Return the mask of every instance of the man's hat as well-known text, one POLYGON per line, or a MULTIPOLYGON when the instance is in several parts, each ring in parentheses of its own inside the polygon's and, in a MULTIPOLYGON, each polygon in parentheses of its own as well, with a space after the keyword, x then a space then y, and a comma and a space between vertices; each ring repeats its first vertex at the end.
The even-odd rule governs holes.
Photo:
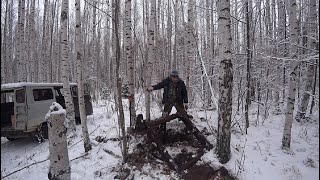
POLYGON ((178 76, 179 74, 177 70, 172 70, 170 74, 172 76, 178 76))

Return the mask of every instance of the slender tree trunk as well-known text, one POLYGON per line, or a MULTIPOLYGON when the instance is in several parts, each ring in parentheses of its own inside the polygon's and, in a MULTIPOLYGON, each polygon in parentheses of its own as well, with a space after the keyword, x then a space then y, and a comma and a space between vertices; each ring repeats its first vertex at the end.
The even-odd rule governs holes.
MULTIPOLYGON (((155 27, 156 13, 155 15, 156 7, 156 0, 151 0, 151 8, 150 21, 148 29, 148 58, 146 73, 146 87, 150 87, 151 85, 151 79, 153 70, 152 66, 153 62, 155 59, 155 27)), ((146 118, 149 122, 150 118, 150 92, 146 91, 145 90, 145 94, 146 112, 146 118)))
POLYGON ((97 58, 96 47, 96 11, 97 1, 92 1, 93 7, 92 6, 93 11, 92 30, 92 37, 90 49, 91 50, 90 67, 90 74, 88 82, 90 82, 90 86, 91 92, 93 96, 93 100, 96 101, 96 90, 95 83, 97 80, 96 72, 97 70, 95 65, 96 65, 97 58))
POLYGON ((173 69, 177 69, 177 49, 178 37, 177 33, 178 35, 178 18, 179 20, 178 15, 178 0, 176 0, 175 3, 174 7, 175 19, 174 30, 175 28, 174 36, 174 40, 173 55, 173 63, 172 67, 173 69))
POLYGON ((48 0, 45 0, 44 3, 44 11, 42 27, 42 55, 40 60, 41 64, 39 71, 40 75, 39 74, 40 80, 40 81, 45 82, 47 82, 47 62, 46 58, 47 44, 46 24, 47 18, 48 0))
POLYGON ((79 110, 83 135, 84 145, 85 152, 89 152, 92 148, 90 142, 90 140, 87 125, 87 119, 85 107, 84 94, 84 89, 82 71, 83 68, 82 63, 82 56, 83 52, 82 47, 83 46, 81 36, 81 29, 80 10, 80 0, 76 0, 75 2, 76 16, 76 25, 75 29, 76 33, 76 51, 77 71, 78 92, 79 110))
POLYGON ((172 49, 172 41, 171 43, 172 35, 172 28, 171 11, 171 2, 172 1, 168 0, 168 8, 167 6, 168 10, 167 25, 167 43, 168 47, 167 54, 168 62, 168 66, 167 71, 171 70, 172 68, 173 70, 173 66, 172 49))
POLYGON ((219 160, 223 164, 228 162, 231 156, 230 147, 231 133, 230 129, 231 125, 232 107, 232 94, 233 74, 231 58, 231 46, 232 42, 231 35, 231 31, 230 24, 231 26, 230 3, 228 0, 217 0, 218 18, 218 23, 219 45, 219 56, 221 73, 219 79, 219 90, 220 94, 219 98, 218 123, 217 146, 217 152, 219 160))
POLYGON ((313 110, 315 103, 315 96, 317 81, 317 70, 319 66, 318 64, 318 60, 316 60, 314 75, 314 80, 312 94, 312 98, 311 102, 310 113, 308 114, 312 115, 313 110))
MULTIPOLYGON (((7 81, 10 82, 14 82, 14 75, 15 71, 13 65, 14 60, 13 55, 13 43, 14 45, 13 36, 13 12, 13 0, 11 0, 9 8, 10 9, 9 13, 10 12, 8 21, 9 31, 7 41, 8 39, 8 67, 12 69, 12 71, 10 71, 8 70, 6 74, 7 74, 7 81)), ((7 68, 6 69, 7 71, 7 68)))
MULTIPOLYGON (((305 85, 304 92, 301 98, 300 105, 297 112, 295 119, 298 121, 305 118, 309 101, 310 97, 310 94, 312 94, 312 89, 313 89, 312 85, 314 80, 314 74, 316 67, 315 63, 316 59, 311 59, 313 60, 309 62, 311 63, 306 65, 308 66, 307 70, 307 77, 305 85)), ((317 33, 317 17, 316 4, 316 0, 310 0, 309 13, 310 13, 309 18, 310 16, 310 34, 312 35, 316 35, 317 33)), ((315 39, 311 38, 310 37, 309 43, 310 55, 314 55, 317 51, 317 43, 315 39)))
POLYGON ((15 81, 21 82, 25 82, 26 80, 25 57, 24 59, 25 45, 25 40, 24 36, 25 32, 25 0, 19 0, 18 22, 18 32, 17 45, 16 60, 17 66, 16 75, 16 79, 15 81))
MULTIPOLYGON (((115 66, 116 60, 115 62, 116 56, 116 35, 114 29, 116 25, 115 26, 115 22, 113 19, 112 24, 113 31, 112 34, 112 55, 111 62, 110 67, 111 65, 110 72, 111 72, 110 76, 111 88, 114 93, 115 106, 115 110, 118 111, 118 106, 119 108, 118 101, 117 93, 116 82, 116 77, 114 76, 115 70, 115 66)), ((112 0, 112 17, 115 18, 115 12, 116 0, 112 0)))
POLYGON ((128 63, 129 73, 128 77, 129 79, 129 98, 130 118, 130 125, 132 128, 135 127, 135 120, 136 116, 135 107, 135 101, 134 74, 134 59, 132 47, 132 30, 131 11, 131 0, 126 0, 125 5, 125 22, 126 20, 125 27, 125 43, 126 55, 128 63))
POLYGON ((186 39, 187 37, 186 46, 187 46, 186 53, 186 86, 188 93, 188 97, 191 101, 192 97, 191 98, 192 93, 190 88, 190 84, 191 78, 190 80, 191 72, 191 63, 192 65, 194 58, 195 60, 195 51, 194 51, 196 47, 195 44, 195 32, 194 23, 195 25, 194 8, 195 4, 194 0, 189 0, 188 7, 188 18, 186 30, 186 39))
POLYGON ((250 43, 251 37, 250 24, 251 20, 250 22, 249 8, 249 4, 247 0, 245 7, 246 7, 246 26, 247 30, 246 37, 247 48, 246 46, 247 52, 247 73, 246 78, 247 82, 246 93, 246 101, 245 110, 246 128, 246 135, 247 133, 247 129, 249 126, 249 114, 250 96, 250 92, 251 84, 250 86, 251 80, 251 76, 250 72, 251 70, 250 66, 251 58, 251 48, 250 43))
POLYGON ((67 33, 68 31, 68 25, 67 27, 69 14, 68 12, 69 4, 68 0, 63 0, 62 4, 61 15, 61 52, 62 60, 61 58, 62 68, 62 76, 64 96, 67 113, 67 117, 70 122, 71 127, 74 132, 76 130, 75 125, 75 121, 74 108, 73 101, 70 89, 69 78, 69 61, 68 63, 69 57, 69 45, 67 33))
POLYGON ((128 149, 127 146, 127 140, 125 128, 125 123, 123 107, 122 100, 122 81, 119 73, 120 63, 120 56, 121 58, 120 51, 121 51, 120 47, 119 30, 118 31, 119 23, 119 8, 120 4, 119 0, 115 0, 115 14, 114 18, 115 24, 114 30, 116 41, 116 69, 117 87, 119 111, 119 115, 118 119, 120 127, 119 127, 122 133, 122 149, 123 161, 126 162, 127 158, 128 149))
POLYGON ((296 83, 297 73, 298 64, 296 61, 298 58, 298 47, 297 49, 298 41, 298 33, 297 12, 297 8, 296 1, 294 0, 290 0, 290 4, 287 5, 289 12, 289 17, 290 39, 290 49, 291 59, 293 59, 290 63, 290 75, 288 90, 287 107, 286 111, 285 122, 282 141, 282 148, 290 148, 291 136, 291 130, 293 118, 293 114, 295 102, 296 87, 296 83))

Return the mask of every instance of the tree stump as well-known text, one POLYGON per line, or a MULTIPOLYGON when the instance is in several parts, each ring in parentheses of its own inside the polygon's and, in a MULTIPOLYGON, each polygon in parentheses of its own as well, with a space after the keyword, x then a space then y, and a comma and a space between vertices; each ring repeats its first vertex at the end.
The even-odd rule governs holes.
POLYGON ((70 170, 68 151, 67 146, 67 142, 66 133, 67 129, 64 124, 65 120, 66 112, 59 103, 54 102, 50 107, 49 111, 46 116, 46 118, 48 125, 49 141, 49 145, 50 157, 49 155, 50 165, 48 175, 48 180, 70 180, 71 168, 70 170))

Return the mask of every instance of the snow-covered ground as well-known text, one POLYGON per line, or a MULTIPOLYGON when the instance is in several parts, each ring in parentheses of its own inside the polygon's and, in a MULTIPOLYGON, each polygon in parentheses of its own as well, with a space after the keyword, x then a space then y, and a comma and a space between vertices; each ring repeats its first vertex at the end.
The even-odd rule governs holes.
MULTIPOLYGON (((247 135, 241 133, 236 124, 232 131, 231 148, 232 156, 229 162, 223 165, 234 175, 244 180, 283 179, 312 180, 319 179, 319 120, 317 115, 313 117, 316 122, 311 124, 302 124, 293 122, 291 148, 288 152, 281 149, 281 143, 284 120, 283 115, 272 115, 261 124, 254 126, 255 115, 251 117, 252 122, 247 135)), ((93 115, 88 116, 88 127, 93 148, 87 155, 84 154, 83 141, 81 141, 81 126, 77 125, 77 131, 78 137, 74 138, 69 138, 68 148, 71 167, 71 178, 75 180, 86 179, 90 180, 97 179, 114 179, 121 164, 121 153, 119 141, 96 142, 95 137, 100 136, 108 138, 118 138, 118 129, 117 116, 114 112, 114 104, 108 101, 102 101, 95 105, 93 115), (111 151, 116 155, 111 155, 104 150, 111 151)), ((48 141, 40 144, 31 138, 24 138, 11 142, 1 137, 1 176, 3 177, 13 172, 36 162, 42 161, 47 159, 49 154, 48 141)), ((213 144, 215 144, 215 131, 217 128, 217 115, 216 111, 200 111, 196 109, 192 109, 188 111, 195 117, 193 121, 201 131, 205 128, 213 134, 206 137, 213 144)), ((23 179, 42 180, 47 178, 49 160, 36 164, 21 170, 5 178, 6 180, 23 179)), ((164 173, 161 168, 146 164, 141 171, 130 172, 135 174, 135 179, 179 179, 175 173, 164 173), (152 173, 152 177, 147 175, 152 173)), ((203 156, 198 164, 208 163, 215 168, 222 166, 218 161, 213 149, 203 156)), ((161 111, 157 104, 154 104, 151 113, 152 118, 161 116, 161 111)), ((141 100, 138 96, 139 105, 137 106, 138 114, 144 112, 141 104, 141 100)), ((128 108, 125 104, 125 118, 129 116, 128 108)), ((129 125, 128 118, 126 118, 126 125, 129 125)), ((174 120, 173 125, 180 122, 174 120)), ((129 152, 134 151, 131 146, 129 152)), ((241 122, 239 127, 244 127, 241 122)), ((236 116, 234 119, 241 118, 236 116)), ((174 113, 175 109, 171 112, 174 113)))

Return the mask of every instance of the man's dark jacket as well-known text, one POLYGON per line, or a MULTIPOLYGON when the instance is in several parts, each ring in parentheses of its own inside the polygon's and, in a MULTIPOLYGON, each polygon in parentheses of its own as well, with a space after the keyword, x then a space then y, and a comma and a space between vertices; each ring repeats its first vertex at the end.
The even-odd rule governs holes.
MULTIPOLYGON (((188 103, 188 96, 185 84, 180 78, 176 83, 178 84, 174 87, 176 87, 176 90, 177 102, 175 102, 179 105, 183 105, 183 103, 188 103)), ((169 85, 172 81, 169 76, 161 82, 156 85, 152 86, 155 89, 153 90, 157 90, 163 88, 164 88, 163 97, 162 103, 164 104, 168 102, 169 102, 168 99, 169 85)))

